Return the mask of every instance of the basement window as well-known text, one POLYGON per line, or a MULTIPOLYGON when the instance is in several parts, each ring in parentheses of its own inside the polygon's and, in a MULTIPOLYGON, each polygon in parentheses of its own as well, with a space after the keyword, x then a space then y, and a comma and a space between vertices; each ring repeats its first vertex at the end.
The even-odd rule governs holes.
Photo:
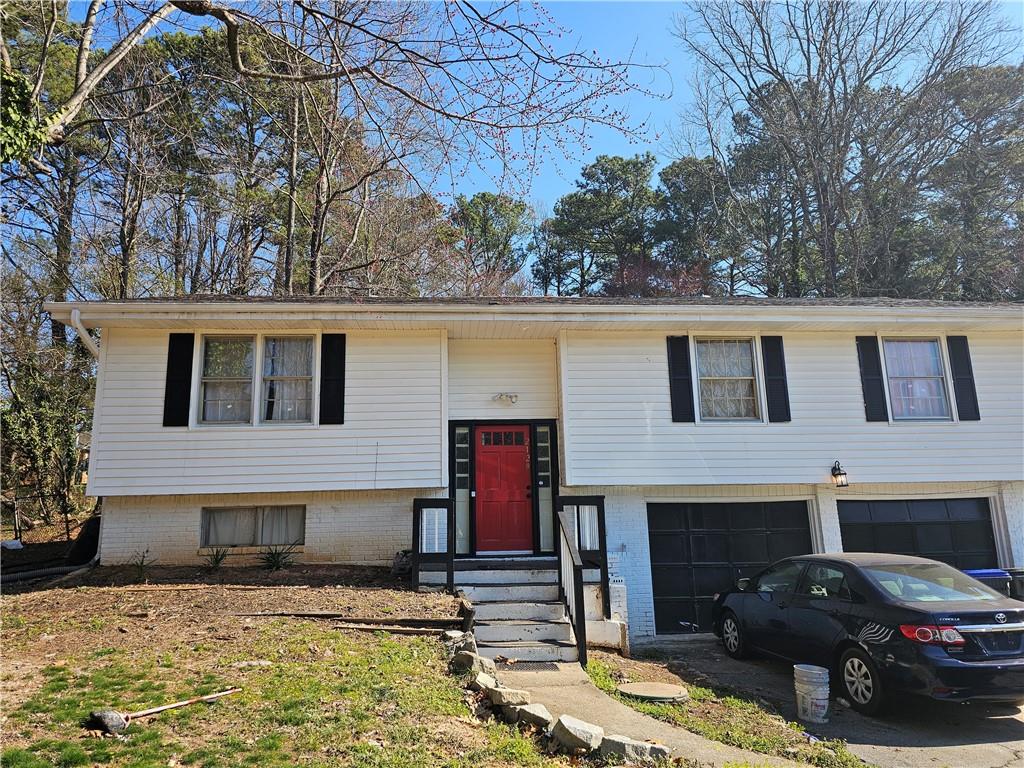
POLYGON ((202 513, 201 547, 254 547, 304 545, 305 521, 305 505, 283 505, 278 506, 248 506, 220 508, 203 508, 202 513))

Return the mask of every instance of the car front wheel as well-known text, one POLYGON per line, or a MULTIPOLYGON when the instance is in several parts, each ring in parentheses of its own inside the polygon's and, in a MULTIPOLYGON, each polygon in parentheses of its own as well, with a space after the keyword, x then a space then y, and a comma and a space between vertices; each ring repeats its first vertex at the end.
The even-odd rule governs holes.
POLYGON ((882 682, 876 665, 864 651, 858 648, 849 648, 840 656, 839 671, 842 688, 853 709, 868 715, 877 714, 883 706, 884 698, 882 682))
POLYGON ((735 614, 731 611, 727 611, 724 615, 721 628, 723 644, 727 653, 730 657, 738 659, 743 658, 747 655, 745 642, 741 625, 735 614))

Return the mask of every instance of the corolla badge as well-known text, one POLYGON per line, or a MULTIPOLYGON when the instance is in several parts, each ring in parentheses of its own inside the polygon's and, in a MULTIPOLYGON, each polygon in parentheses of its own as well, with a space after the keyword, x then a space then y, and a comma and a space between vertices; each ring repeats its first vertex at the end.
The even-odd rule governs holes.
POLYGON ((1000 612, 1000 613, 995 614, 994 618, 996 622, 1001 624, 1007 622, 1007 617, 1005 613, 1000 612))

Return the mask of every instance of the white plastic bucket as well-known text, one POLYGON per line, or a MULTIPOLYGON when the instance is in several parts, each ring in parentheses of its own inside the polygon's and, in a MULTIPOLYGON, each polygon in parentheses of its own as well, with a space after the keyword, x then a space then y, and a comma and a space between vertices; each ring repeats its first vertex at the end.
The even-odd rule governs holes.
POLYGON ((823 723, 828 722, 829 695, 829 672, 827 668, 803 664, 794 666, 794 679, 798 716, 799 720, 815 723, 823 723))

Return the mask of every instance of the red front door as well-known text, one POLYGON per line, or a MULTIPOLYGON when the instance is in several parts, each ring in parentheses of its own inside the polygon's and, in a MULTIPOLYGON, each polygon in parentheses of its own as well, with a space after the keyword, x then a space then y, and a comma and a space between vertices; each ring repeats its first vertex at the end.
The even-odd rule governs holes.
POLYGON ((530 463, 529 426, 482 426, 474 428, 475 464, 475 489, 476 548, 478 552, 513 551, 533 551, 532 475, 530 463))

